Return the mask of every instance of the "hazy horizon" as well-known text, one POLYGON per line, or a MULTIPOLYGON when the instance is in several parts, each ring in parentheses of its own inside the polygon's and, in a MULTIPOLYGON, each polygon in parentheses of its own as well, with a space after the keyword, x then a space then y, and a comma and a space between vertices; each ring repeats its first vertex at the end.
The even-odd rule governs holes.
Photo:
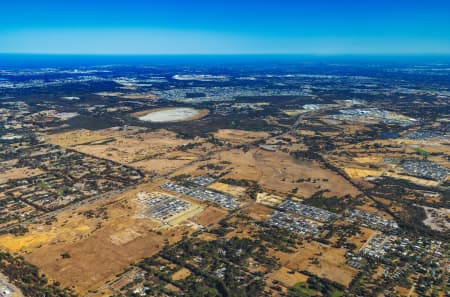
POLYGON ((450 54, 438 54, 392 55, 380 54, 376 55, 360 54, 336 54, 332 55, 318 54, 314 55, 300 54, 167 54, 163 55, 159 54, 132 55, 126 54, 35 54, 12 53, 0 53, 0 68, 28 68, 97 66, 108 65, 116 66, 125 65, 146 66, 169 65, 212 65, 221 66, 232 65, 249 66, 261 64, 268 65, 300 65, 328 63, 332 64, 361 65, 395 64, 400 66, 434 64, 446 64, 450 63, 450 54))

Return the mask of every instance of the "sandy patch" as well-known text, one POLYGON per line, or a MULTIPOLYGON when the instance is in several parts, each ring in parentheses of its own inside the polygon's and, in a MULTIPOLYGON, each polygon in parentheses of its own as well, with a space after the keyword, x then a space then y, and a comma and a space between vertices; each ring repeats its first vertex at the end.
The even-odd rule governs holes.
POLYGON ((266 205, 271 206, 275 206, 279 204, 286 199, 282 197, 277 195, 271 194, 264 192, 260 193, 258 193, 256 198, 256 202, 266 205))

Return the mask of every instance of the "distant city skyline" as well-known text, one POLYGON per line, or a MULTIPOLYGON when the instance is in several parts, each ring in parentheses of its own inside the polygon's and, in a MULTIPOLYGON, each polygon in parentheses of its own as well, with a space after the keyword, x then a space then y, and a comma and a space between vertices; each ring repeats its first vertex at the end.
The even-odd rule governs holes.
POLYGON ((233 0, 220 2, 200 0, 186 1, 175 0, 171 1, 93 1, 81 0, 68 3, 64 1, 43 0, 39 1, 19 1, 2 3, 0 14, 0 53, 103 54, 304 54, 450 54, 450 2, 437 0, 421 1, 389 1, 383 0, 353 1, 349 0, 335 1, 324 0, 320 1, 254 1, 233 0))

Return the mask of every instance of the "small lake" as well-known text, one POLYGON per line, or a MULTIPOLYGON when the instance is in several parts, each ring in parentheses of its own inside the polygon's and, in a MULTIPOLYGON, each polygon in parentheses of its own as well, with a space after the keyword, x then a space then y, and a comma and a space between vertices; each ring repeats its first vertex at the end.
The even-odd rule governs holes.
POLYGON ((200 114, 200 111, 193 108, 175 108, 171 109, 168 109, 151 112, 145 115, 138 117, 140 121, 159 123, 166 122, 170 122, 185 121, 194 118, 200 114))

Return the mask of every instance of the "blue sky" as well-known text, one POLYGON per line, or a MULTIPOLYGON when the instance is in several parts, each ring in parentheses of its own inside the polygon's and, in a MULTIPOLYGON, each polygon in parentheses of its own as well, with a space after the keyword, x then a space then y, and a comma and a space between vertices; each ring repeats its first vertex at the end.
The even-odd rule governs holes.
POLYGON ((313 0, 305 1, 239 0, 218 1, 210 0, 154 0, 140 1, 136 0, 110 1, 103 0, 53 1, 49 0, 31 1, 3 1, 0 5, 0 53, 59 53, 82 54, 245 54, 249 53, 334 54, 450 54, 450 0, 409 1, 401 0, 313 0))

